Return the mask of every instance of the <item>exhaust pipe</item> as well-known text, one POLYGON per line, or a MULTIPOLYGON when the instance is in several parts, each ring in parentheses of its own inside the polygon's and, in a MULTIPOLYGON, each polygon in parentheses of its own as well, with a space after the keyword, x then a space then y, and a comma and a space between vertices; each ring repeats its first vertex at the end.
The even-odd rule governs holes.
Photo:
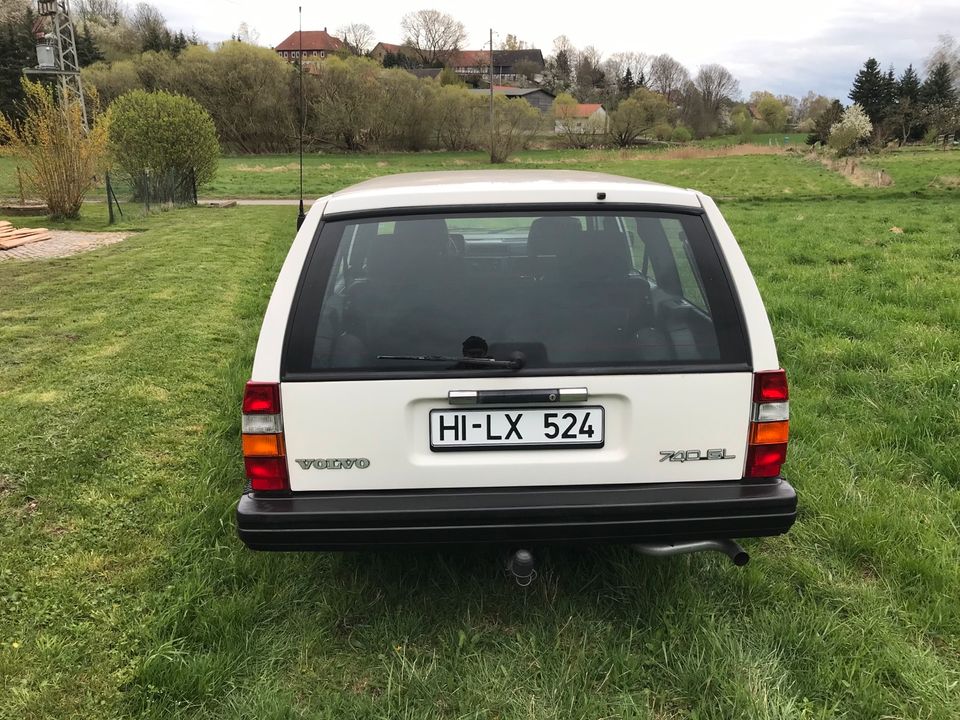
POLYGON ((749 561, 749 554, 735 541, 730 539, 692 541, 673 543, 642 543, 634 544, 633 548, 641 554, 654 557, 663 557, 709 551, 721 552, 729 557, 733 564, 739 567, 745 566, 749 561))

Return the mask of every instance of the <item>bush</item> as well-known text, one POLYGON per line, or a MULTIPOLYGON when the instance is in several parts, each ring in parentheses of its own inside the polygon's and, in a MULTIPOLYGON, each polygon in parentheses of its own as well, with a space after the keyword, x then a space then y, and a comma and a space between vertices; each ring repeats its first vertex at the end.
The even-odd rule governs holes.
POLYGON ((673 132, 673 128, 669 123, 665 122, 659 124, 654 128, 653 133, 654 137, 658 140, 663 141, 669 140, 673 132))
POLYGON ((501 95, 494 98, 494 130, 492 134, 491 163, 503 163, 516 151, 526 146, 539 130, 541 119, 540 112, 523 99, 509 99, 501 95))
POLYGON ((101 118, 88 133, 84 125, 81 107, 77 102, 64 107, 55 99, 52 91, 39 83, 34 83, 24 78, 21 82, 26 99, 23 104, 23 120, 15 125, 4 115, 0 113, 0 144, 7 141, 14 151, 29 161, 30 166, 24 173, 29 188, 46 202, 51 218, 77 218, 85 196, 95 183, 95 175, 105 166, 107 138, 106 121, 101 118))
POLYGON ((681 125, 674 129, 671 135, 671 141, 677 143, 688 143, 692 138, 691 130, 681 125))
POLYGON ((860 103, 855 103, 843 112, 840 120, 831 127, 828 142, 829 146, 840 156, 852 153, 862 141, 870 137, 874 127, 860 103))
POLYGON ((137 190, 137 199, 149 198, 161 201, 171 201, 183 195, 191 181, 200 186, 212 180, 216 171, 220 152, 215 126, 209 114, 195 101, 189 98, 164 92, 149 93, 142 90, 136 90, 122 96, 113 102, 108 110, 110 150, 119 169, 126 175, 137 190))

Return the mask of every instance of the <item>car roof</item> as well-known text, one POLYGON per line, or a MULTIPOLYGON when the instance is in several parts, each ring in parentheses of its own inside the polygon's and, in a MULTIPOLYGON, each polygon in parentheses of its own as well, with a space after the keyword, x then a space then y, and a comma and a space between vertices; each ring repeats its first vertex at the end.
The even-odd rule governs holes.
POLYGON ((696 192, 642 180, 603 173, 562 170, 474 170, 468 171, 417 172, 390 175, 368 180, 341 190, 326 198, 324 216, 390 209, 452 207, 462 211, 477 206, 533 204, 579 204, 599 202, 598 192, 605 194, 605 203, 645 204, 700 208, 701 204, 696 192))

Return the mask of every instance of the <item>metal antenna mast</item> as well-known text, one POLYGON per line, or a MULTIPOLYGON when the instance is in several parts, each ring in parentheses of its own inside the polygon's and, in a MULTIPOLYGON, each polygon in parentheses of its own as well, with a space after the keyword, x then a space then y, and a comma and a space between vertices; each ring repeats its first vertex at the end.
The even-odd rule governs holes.
POLYGON ((80 72, 75 33, 70 11, 69 0, 38 0, 38 13, 40 17, 50 19, 50 29, 38 43, 37 48, 38 67, 24 69, 25 74, 54 76, 58 82, 61 100, 65 105, 75 101, 80 105, 85 129, 89 127, 80 72))

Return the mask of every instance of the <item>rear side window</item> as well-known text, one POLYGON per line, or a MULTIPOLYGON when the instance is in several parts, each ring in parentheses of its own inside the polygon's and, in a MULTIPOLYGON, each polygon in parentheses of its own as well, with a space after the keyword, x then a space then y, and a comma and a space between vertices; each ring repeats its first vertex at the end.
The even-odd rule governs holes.
POLYGON ((284 374, 441 373, 467 369, 461 364, 395 357, 478 355, 506 360, 519 351, 526 359, 525 373, 629 371, 668 366, 740 364, 749 362, 738 311, 717 252, 700 214, 637 212, 510 212, 384 216, 324 223, 304 275, 288 333, 284 374))

